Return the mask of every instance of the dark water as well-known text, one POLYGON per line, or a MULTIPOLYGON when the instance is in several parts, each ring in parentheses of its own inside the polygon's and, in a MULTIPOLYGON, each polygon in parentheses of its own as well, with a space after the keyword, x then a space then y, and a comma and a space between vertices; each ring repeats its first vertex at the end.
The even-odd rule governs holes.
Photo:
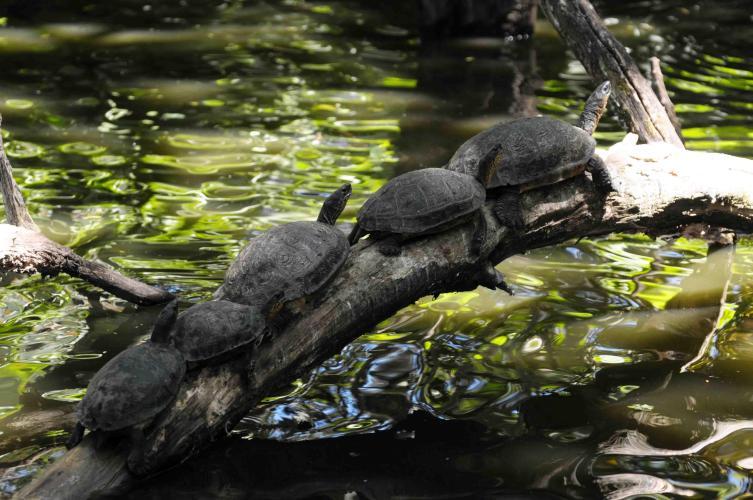
MULTIPOLYGON (((313 218, 326 194, 345 180, 356 190, 343 219, 345 229, 364 199, 388 179, 406 170, 443 164, 465 138, 498 121, 534 111, 573 121, 593 84, 543 20, 533 41, 468 38, 437 44, 419 44, 415 11, 410 2, 266 2, 218 1, 106 2, 7 0, 0 8, 0 107, 9 154, 37 222, 58 241, 149 282, 179 292, 185 305, 208 298, 246 240, 279 223, 313 218)), ((753 465, 753 345, 749 339, 753 246, 744 238, 734 252, 706 257, 706 244, 697 240, 612 236, 536 251, 501 264, 517 296, 480 290, 426 299, 383 322, 306 377, 247 416, 229 441, 134 492, 134 497, 340 497, 355 490, 363 497, 493 497, 527 491, 572 497, 734 497, 750 490, 753 465)), ((753 157, 753 8, 748 1, 692 2, 598 2, 599 10, 640 62, 659 54, 690 147, 753 157)), ((91 375, 114 354, 145 337, 156 310, 134 307, 65 276, 46 281, 37 277, 6 282, 0 292, 0 415, 65 407, 80 399, 91 375)), ((4 450, 2 490, 10 494, 61 453, 65 431, 46 432, 4 450)), ((622 138, 621 126, 609 115, 596 133, 602 147, 622 138)))

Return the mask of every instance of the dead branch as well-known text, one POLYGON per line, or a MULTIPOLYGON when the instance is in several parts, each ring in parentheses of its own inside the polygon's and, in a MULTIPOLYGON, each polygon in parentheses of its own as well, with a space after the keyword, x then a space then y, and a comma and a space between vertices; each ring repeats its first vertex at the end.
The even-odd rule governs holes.
POLYGON ((637 134, 643 142, 666 142, 682 148, 683 143, 666 111, 635 63, 626 50, 609 31, 588 0, 542 0, 541 7, 548 18, 595 81, 610 80, 613 87, 612 95, 620 107, 621 115, 627 123, 629 130, 637 134))
MULTIPOLYGON (((0 188, 2 192, 6 215, 8 222, 13 225, 23 227, 35 231, 39 231, 39 229, 31 217, 26 206, 21 192, 12 175, 12 168, 5 152, 2 136, 0 133, 0 188)), ((0 115, 0 127, 2 123, 2 118, 0 115)))
POLYGON ((171 300, 173 296, 168 292, 125 276, 103 264, 84 259, 68 248, 51 241, 43 235, 30 229, 0 223, 0 270, 24 274, 32 274, 39 273, 43 276, 55 276, 62 272, 82 279, 128 301, 144 305, 158 304, 171 300))
POLYGON ((679 138, 683 141, 681 125, 677 116, 674 105, 667 91, 664 80, 663 74, 661 68, 661 63, 658 57, 650 57, 652 85, 654 91, 665 110, 679 138))

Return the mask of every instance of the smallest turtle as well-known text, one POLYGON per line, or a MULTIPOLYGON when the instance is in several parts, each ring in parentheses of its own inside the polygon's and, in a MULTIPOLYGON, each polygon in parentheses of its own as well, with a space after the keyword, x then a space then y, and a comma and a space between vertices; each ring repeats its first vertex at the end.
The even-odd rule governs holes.
POLYGON ((143 440, 143 427, 149 423, 174 400, 186 370, 186 363, 180 352, 167 343, 170 329, 177 315, 177 300, 173 300, 162 311, 155 322, 150 341, 128 348, 111 359, 96 373, 89 383, 86 394, 79 404, 76 411, 79 421, 67 444, 70 449, 82 440, 86 428, 94 432, 112 433, 131 430, 135 445, 139 445, 143 440))
POLYGON ((170 337, 171 344, 180 351, 190 367, 222 359, 244 348, 260 343, 266 330, 263 318, 258 309, 254 307, 222 300, 217 300, 194 305, 179 315, 170 337))

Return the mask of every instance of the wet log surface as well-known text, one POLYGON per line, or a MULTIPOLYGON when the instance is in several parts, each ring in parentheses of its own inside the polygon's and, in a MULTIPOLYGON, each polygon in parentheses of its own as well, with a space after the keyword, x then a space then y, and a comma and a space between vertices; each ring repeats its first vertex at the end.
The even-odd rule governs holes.
POLYGON ((618 103, 621 117, 625 120, 629 130, 637 134, 645 142, 666 142, 682 148, 683 143, 672 121, 664 107, 652 89, 650 82, 644 77, 636 64, 626 50, 609 31, 588 0, 542 0, 541 5, 543 11, 567 44, 595 81, 610 80, 613 86, 612 96, 618 103))
POLYGON ((524 194, 522 199, 526 229, 518 236, 498 224, 489 210, 493 200, 486 202, 487 234, 480 258, 469 254, 473 226, 464 226, 408 244, 400 257, 384 257, 366 240, 354 247, 340 274, 310 302, 290 312, 293 321, 254 352, 222 364, 189 373, 172 405, 147 429, 143 459, 128 462, 129 446, 123 442, 95 450, 90 436, 54 464, 18 495, 25 498, 85 498, 96 492, 126 489, 134 479, 154 474, 190 457, 227 433, 261 398, 323 362, 373 325, 424 296, 440 292, 473 289, 477 283, 476 273, 488 257, 495 263, 526 250, 560 243, 572 238, 621 231, 648 231, 654 234, 676 233, 684 225, 701 222, 749 233, 753 228, 753 161, 718 154, 683 151, 666 144, 635 146, 633 137, 610 149, 606 163, 617 190, 605 199, 597 193, 586 175, 524 194), (715 176, 707 176, 709 164, 715 165, 715 176))

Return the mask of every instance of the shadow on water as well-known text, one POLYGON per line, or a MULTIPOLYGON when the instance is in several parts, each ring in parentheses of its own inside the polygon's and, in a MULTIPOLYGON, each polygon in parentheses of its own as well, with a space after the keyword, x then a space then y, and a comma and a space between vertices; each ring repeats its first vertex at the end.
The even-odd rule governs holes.
MULTIPOLYGON (((540 112, 573 122, 593 84, 547 23, 539 20, 534 39, 516 41, 482 37, 419 42, 415 7, 409 2, 200 1, 173 0, 156 3, 11 0, 0 7, 1 105, 8 151, 36 219, 55 240, 181 295, 186 305, 209 297, 244 242, 279 223, 313 218, 327 193, 343 182, 354 183, 354 195, 341 223, 345 231, 368 194, 402 171, 443 164, 464 139, 498 121, 540 112)), ((749 339, 751 242, 742 238, 734 252, 707 254, 704 242, 682 238, 656 241, 640 235, 616 235, 534 251, 499 265, 517 291, 514 297, 482 290, 427 298, 387 319, 318 368, 248 414, 228 441, 139 488, 131 497, 261 497, 338 498, 353 490, 363 498, 409 497, 500 498, 656 495, 731 498, 750 490, 751 448, 750 369, 753 347, 749 339)), ((753 85, 752 28, 747 1, 596 2, 611 28, 642 62, 659 54, 690 147, 753 157, 750 95, 753 85)), ((0 418, 35 410, 70 409, 102 363, 147 335, 155 310, 137 308, 61 276, 52 280, 4 278, 0 292, 0 418)), ((66 434, 63 424, 1 454, 2 492, 10 494, 61 453, 66 434)), ((610 113, 595 136, 602 147, 622 138, 622 129, 610 113)))

